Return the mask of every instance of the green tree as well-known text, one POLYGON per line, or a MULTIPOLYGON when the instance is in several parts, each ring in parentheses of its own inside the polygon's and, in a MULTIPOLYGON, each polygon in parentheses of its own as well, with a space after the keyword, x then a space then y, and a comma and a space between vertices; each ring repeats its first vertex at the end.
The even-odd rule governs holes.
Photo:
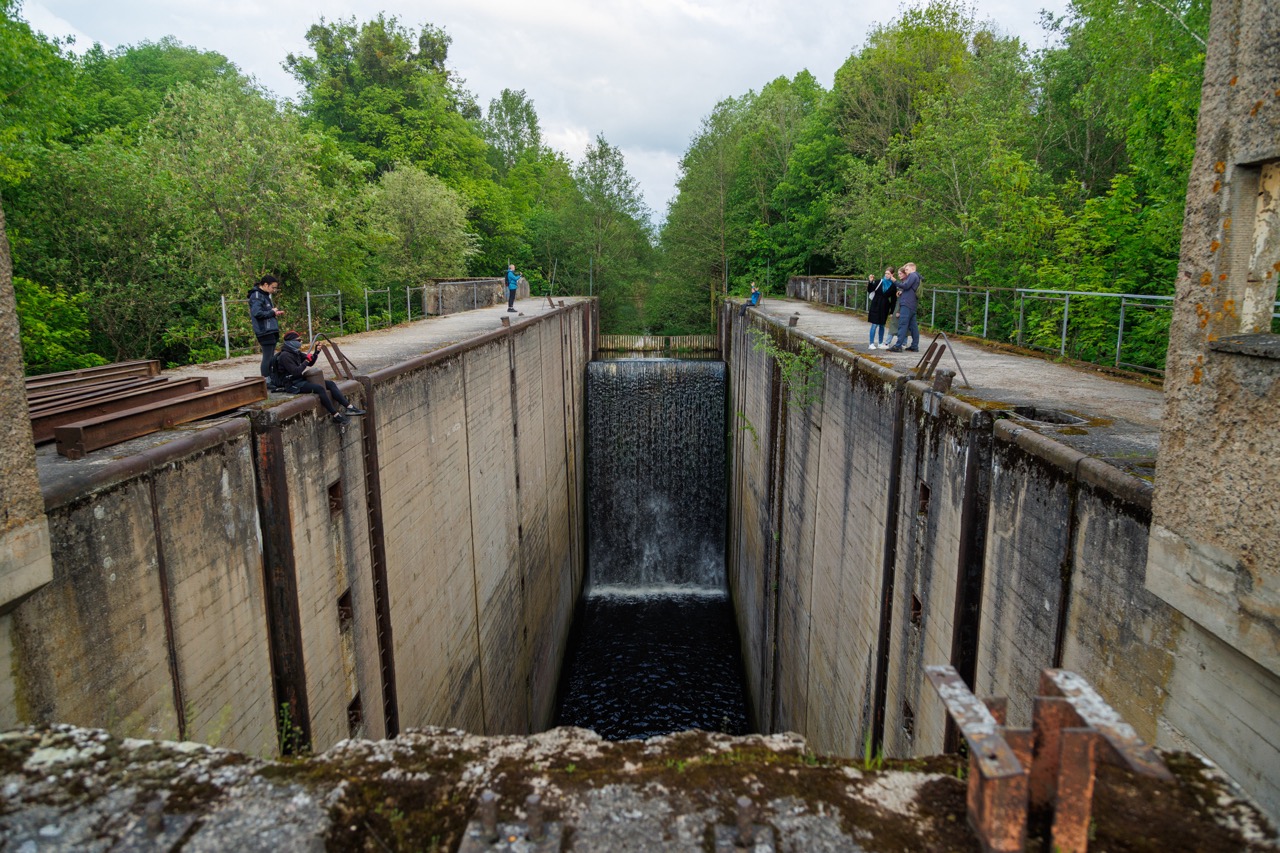
POLYGON ((0 0, 0 186, 13 184, 29 173, 32 164, 45 140, 58 136, 68 119, 65 94, 72 80, 73 66, 61 54, 59 43, 31 30, 30 26, 18 17, 20 10, 20 0, 0 0))
POLYGON ((59 289, 50 289, 21 277, 14 277, 13 282, 20 325, 20 334, 25 370, 30 375, 91 367, 106 363, 105 358, 88 350, 90 341, 87 294, 69 294, 59 289))
POLYGON ((537 155, 542 146, 541 133, 535 108, 523 90, 503 89, 498 99, 491 100, 486 116, 481 125, 490 150, 490 160, 500 178, 506 177, 519 161, 527 155, 537 155))
POLYGON ((465 275, 467 258, 476 252, 475 239, 467 230, 466 213, 462 198, 439 179, 411 166, 402 166, 385 173, 369 190, 369 211, 370 239, 377 239, 382 284, 418 286, 429 278, 465 275))

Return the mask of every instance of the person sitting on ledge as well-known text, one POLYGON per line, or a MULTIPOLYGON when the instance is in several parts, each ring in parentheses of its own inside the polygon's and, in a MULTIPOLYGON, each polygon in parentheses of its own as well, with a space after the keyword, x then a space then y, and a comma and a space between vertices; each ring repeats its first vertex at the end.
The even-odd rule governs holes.
POLYGON ((365 411, 354 406, 343 396, 334 380, 325 380, 323 385, 308 381, 305 377, 305 370, 317 360, 319 347, 309 354, 302 353, 300 336, 297 331, 291 330, 285 333, 281 348, 275 358, 275 368, 281 389, 291 394, 310 393, 318 395, 322 404, 332 417, 335 424, 345 424, 348 416, 365 415, 365 411))

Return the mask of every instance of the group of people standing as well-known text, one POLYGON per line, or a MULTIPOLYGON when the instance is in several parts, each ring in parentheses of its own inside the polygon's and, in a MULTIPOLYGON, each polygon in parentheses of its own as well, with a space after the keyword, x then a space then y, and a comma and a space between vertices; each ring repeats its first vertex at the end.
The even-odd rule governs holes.
POLYGON ((917 315, 918 297, 921 280, 914 263, 907 263, 896 270, 887 266, 881 279, 877 281, 874 275, 868 277, 867 290, 869 298, 868 318, 871 325, 869 345, 870 350, 884 349, 890 352, 904 352, 903 343, 910 337, 910 345, 904 351, 919 352, 919 331, 917 315), (886 323, 891 320, 897 320, 886 344, 886 323))
POLYGON ((280 281, 274 275, 264 275, 255 284, 248 297, 253 332, 262 350, 261 375, 278 390, 293 394, 308 393, 316 394, 334 423, 340 426, 346 423, 348 417, 367 414, 364 410, 355 406, 343 395, 334 381, 326 379, 323 384, 308 381, 305 375, 306 369, 315 363, 321 349, 315 346, 310 353, 304 353, 299 333, 292 330, 285 332, 281 349, 277 353, 276 346, 280 338, 280 318, 285 312, 274 305, 273 298, 280 288, 280 281))

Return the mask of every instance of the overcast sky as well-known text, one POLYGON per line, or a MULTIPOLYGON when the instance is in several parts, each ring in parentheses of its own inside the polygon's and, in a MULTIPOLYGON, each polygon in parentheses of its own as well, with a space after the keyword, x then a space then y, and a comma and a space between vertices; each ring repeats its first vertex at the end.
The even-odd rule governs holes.
MULTIPOLYGON (((448 62, 483 108, 505 88, 525 90, 535 105, 546 142, 576 160, 597 133, 621 149, 657 221, 663 219, 677 176, 679 159, 702 120, 720 100, 758 90, 770 80, 808 69, 826 89, 831 87, 836 69, 863 43, 871 26, 895 19, 903 7, 896 3, 861 3, 830 0, 532 0, 390 0, 366 4, 351 0, 50 0, 23 0, 20 13, 33 27, 51 36, 73 36, 80 52, 98 41, 108 48, 173 36, 188 46, 220 52, 279 97, 297 99, 297 85, 281 66, 287 54, 307 52, 306 29, 321 18, 369 20, 382 10, 416 31, 425 21, 445 29, 452 39, 448 62)), ((1046 38, 1038 24, 1041 8, 1061 14, 1068 0, 975 0, 976 15, 1021 38, 1032 50, 1045 46, 1046 38)))

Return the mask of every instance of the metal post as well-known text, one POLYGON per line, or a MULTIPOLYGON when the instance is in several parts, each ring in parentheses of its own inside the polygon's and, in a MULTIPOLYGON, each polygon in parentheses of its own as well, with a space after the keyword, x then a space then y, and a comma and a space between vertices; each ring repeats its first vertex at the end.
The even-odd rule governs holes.
POLYGON ((930 327, 936 327, 936 322, 935 318, 936 312, 936 302, 937 290, 932 290, 930 327))
POLYGON ((1064 314, 1062 324, 1060 354, 1065 356, 1066 341, 1069 311, 1070 293, 1064 296, 1064 314))
POLYGON ((340 333, 345 334, 342 295, 340 291, 338 293, 339 321, 340 327, 340 333))
POLYGON ((369 292, 367 288, 364 291, 365 312, 366 318, 366 332, 370 330, 369 313, 369 292))
POLYGON ((411 309, 410 292, 411 288, 406 285, 406 322, 411 321, 412 318, 411 309))
POLYGON ((984 304, 983 333, 983 338, 986 339, 988 331, 988 320, 989 304, 990 292, 988 289, 985 293, 984 304))
POLYGON ((1125 299, 1123 295, 1121 298, 1117 340, 1115 362, 1115 366, 1118 367, 1120 363, 1125 319, 1125 299))
POLYGON ((221 304, 222 323, 223 327, 225 357, 230 359, 229 333, 225 295, 220 296, 221 304))
POLYGON ((312 299, 309 289, 306 293, 307 319, 308 333, 308 340, 311 341, 315 339, 314 337, 312 317, 312 299))
POLYGON ((1020 291, 1018 292, 1019 306, 1019 312, 1017 332, 1017 345, 1023 346, 1023 334, 1025 318, 1025 295, 1020 291))

